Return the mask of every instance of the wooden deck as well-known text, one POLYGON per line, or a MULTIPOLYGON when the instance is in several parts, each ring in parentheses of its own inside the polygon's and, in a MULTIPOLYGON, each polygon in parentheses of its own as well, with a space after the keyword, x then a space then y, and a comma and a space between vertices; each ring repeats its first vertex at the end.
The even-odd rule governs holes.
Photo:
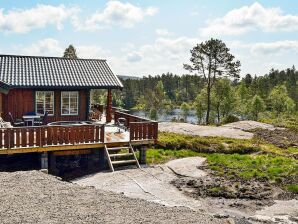
POLYGON ((154 144, 157 140, 158 125, 157 122, 134 116, 124 112, 114 111, 114 120, 118 121, 118 118, 123 117, 127 120, 125 124, 126 130, 118 131, 118 127, 112 125, 98 124, 90 124, 74 126, 47 126, 25 127, 19 127, 0 129, 0 154, 28 153, 31 152, 42 152, 68 150, 74 150, 104 148, 105 145, 109 146, 121 146, 130 143, 134 145, 154 144))

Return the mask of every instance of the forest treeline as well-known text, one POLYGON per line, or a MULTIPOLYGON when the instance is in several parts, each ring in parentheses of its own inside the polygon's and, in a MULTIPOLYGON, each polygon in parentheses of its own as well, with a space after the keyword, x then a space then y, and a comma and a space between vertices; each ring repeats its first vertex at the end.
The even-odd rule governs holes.
MULTIPOLYGON (((268 74, 261 76, 253 76, 249 74, 240 79, 235 79, 221 78, 217 79, 211 94, 211 123, 229 122, 234 119, 242 118, 258 120, 260 115, 271 116, 278 116, 282 114, 293 114, 297 113, 298 107, 298 71, 293 67, 281 71, 272 69, 268 74)), ((114 91, 113 101, 113 105, 127 109, 141 109, 147 111, 152 119, 157 118, 158 114, 165 113, 170 113, 175 108, 181 108, 185 116, 188 114, 190 109, 195 109, 199 122, 203 124, 206 113, 206 91, 205 84, 201 76, 193 75, 184 75, 180 76, 170 73, 160 75, 144 77, 139 79, 129 79, 121 80, 124 86, 123 91, 114 91)), ((101 92, 93 93, 94 100, 98 103, 103 103, 105 97, 101 92)))

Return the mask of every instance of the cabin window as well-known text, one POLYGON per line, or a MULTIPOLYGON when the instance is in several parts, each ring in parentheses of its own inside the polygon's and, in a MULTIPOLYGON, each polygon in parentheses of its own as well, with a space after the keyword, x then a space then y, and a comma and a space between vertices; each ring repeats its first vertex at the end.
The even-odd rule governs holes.
POLYGON ((61 92, 61 114, 64 115, 78 115, 78 97, 79 95, 77 91, 71 91, 67 92, 61 92))
POLYGON ((41 115, 45 114, 46 110, 48 113, 48 115, 54 115, 54 92, 52 91, 36 91, 36 96, 35 100, 36 112, 37 114, 41 114, 41 115))

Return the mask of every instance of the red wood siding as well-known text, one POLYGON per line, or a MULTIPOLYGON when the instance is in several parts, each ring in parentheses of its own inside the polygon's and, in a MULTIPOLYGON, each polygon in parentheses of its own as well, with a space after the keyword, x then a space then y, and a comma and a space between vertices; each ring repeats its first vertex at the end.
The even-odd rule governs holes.
MULTIPOLYGON (((23 115, 29 112, 35 111, 35 91, 28 89, 11 89, 7 95, 3 95, 3 118, 8 121, 8 113, 11 112, 14 118, 22 118, 23 115)), ((54 108, 55 106, 54 116, 49 116, 47 122, 61 121, 82 120, 87 120, 87 104, 88 90, 79 90, 79 115, 75 116, 71 116, 61 115, 61 90, 54 90, 54 108)))
POLYGON ((0 93, 0 115, 2 118, 3 106, 3 95, 4 94, 0 93))

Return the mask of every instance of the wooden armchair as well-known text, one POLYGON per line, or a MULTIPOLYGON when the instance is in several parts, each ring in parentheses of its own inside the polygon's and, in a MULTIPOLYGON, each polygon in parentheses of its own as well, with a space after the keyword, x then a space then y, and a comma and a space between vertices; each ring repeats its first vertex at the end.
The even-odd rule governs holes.
POLYGON ((18 126, 16 127, 23 126, 25 125, 25 122, 23 120, 19 119, 14 120, 13 116, 12 115, 10 111, 8 114, 8 116, 10 121, 13 126, 18 126))

